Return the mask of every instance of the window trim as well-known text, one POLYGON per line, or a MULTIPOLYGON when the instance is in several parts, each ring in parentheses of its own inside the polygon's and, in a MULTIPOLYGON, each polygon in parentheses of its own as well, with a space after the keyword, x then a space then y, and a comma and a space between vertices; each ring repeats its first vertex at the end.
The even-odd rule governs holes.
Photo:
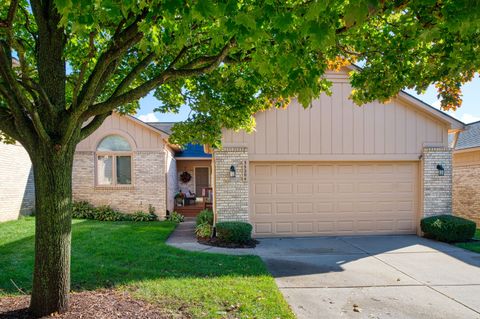
POLYGON ((100 189, 133 189, 135 186, 135 180, 134 167, 135 169, 134 152, 132 151, 96 151, 94 160, 95 166, 95 188, 100 189), (119 156, 130 156, 131 160, 131 184, 117 184, 117 174, 116 170, 117 166, 117 162, 116 158, 119 156), (112 156, 112 184, 99 184, 98 159, 99 156, 112 156))

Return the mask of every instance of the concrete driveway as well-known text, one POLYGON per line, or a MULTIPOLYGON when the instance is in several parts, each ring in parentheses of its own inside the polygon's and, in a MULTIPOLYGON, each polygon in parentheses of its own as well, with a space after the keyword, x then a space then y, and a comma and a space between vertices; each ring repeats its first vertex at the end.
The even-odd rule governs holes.
POLYGON ((472 253, 449 245, 428 240, 414 236, 363 236, 359 237, 288 238, 282 239, 263 239, 254 251, 266 262, 268 268, 276 279, 277 284, 299 319, 308 318, 480 318, 480 254, 472 253))

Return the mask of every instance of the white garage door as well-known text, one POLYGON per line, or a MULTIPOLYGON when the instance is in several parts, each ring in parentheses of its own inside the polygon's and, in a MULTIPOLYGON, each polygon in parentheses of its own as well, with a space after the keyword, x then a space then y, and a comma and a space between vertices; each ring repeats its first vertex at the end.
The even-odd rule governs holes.
POLYGON ((250 162, 250 220, 254 227, 255 236, 298 236, 321 235, 378 234, 399 234, 414 233, 416 229, 416 214, 418 206, 418 164, 414 162, 363 163, 354 162, 250 162))

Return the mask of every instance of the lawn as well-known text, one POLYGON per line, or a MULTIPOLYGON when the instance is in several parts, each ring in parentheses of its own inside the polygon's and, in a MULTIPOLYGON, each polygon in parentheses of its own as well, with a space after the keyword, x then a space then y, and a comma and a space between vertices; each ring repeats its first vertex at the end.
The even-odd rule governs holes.
POLYGON ((480 229, 477 229, 475 236, 475 238, 479 240, 479 241, 475 241, 464 243, 457 243, 456 246, 469 250, 475 252, 480 253, 480 233, 480 229))
MULTIPOLYGON (((170 222, 106 222, 75 220, 73 224, 72 247, 72 291, 92 290, 106 287, 129 291, 135 298, 143 299, 159 305, 175 314, 179 309, 190 314, 194 318, 295 318, 260 258, 255 256, 231 256, 215 254, 188 252, 168 246, 164 243, 168 236, 175 228, 175 224, 170 222)), ((28 293, 31 288, 31 278, 34 256, 34 218, 27 218, 17 221, 0 223, 0 295, 20 294, 16 286, 28 293)))

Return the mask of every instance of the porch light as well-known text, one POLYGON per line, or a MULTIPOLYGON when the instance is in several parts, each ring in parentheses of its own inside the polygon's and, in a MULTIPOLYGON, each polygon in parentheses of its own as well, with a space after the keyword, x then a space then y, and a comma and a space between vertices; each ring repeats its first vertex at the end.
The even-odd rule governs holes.
POLYGON ((444 176, 445 172, 444 167, 440 164, 439 163, 436 167, 438 171, 438 176, 444 176))
POLYGON ((235 178, 236 176, 236 170, 234 166, 232 165, 231 164, 230 171, 230 177, 235 178))

